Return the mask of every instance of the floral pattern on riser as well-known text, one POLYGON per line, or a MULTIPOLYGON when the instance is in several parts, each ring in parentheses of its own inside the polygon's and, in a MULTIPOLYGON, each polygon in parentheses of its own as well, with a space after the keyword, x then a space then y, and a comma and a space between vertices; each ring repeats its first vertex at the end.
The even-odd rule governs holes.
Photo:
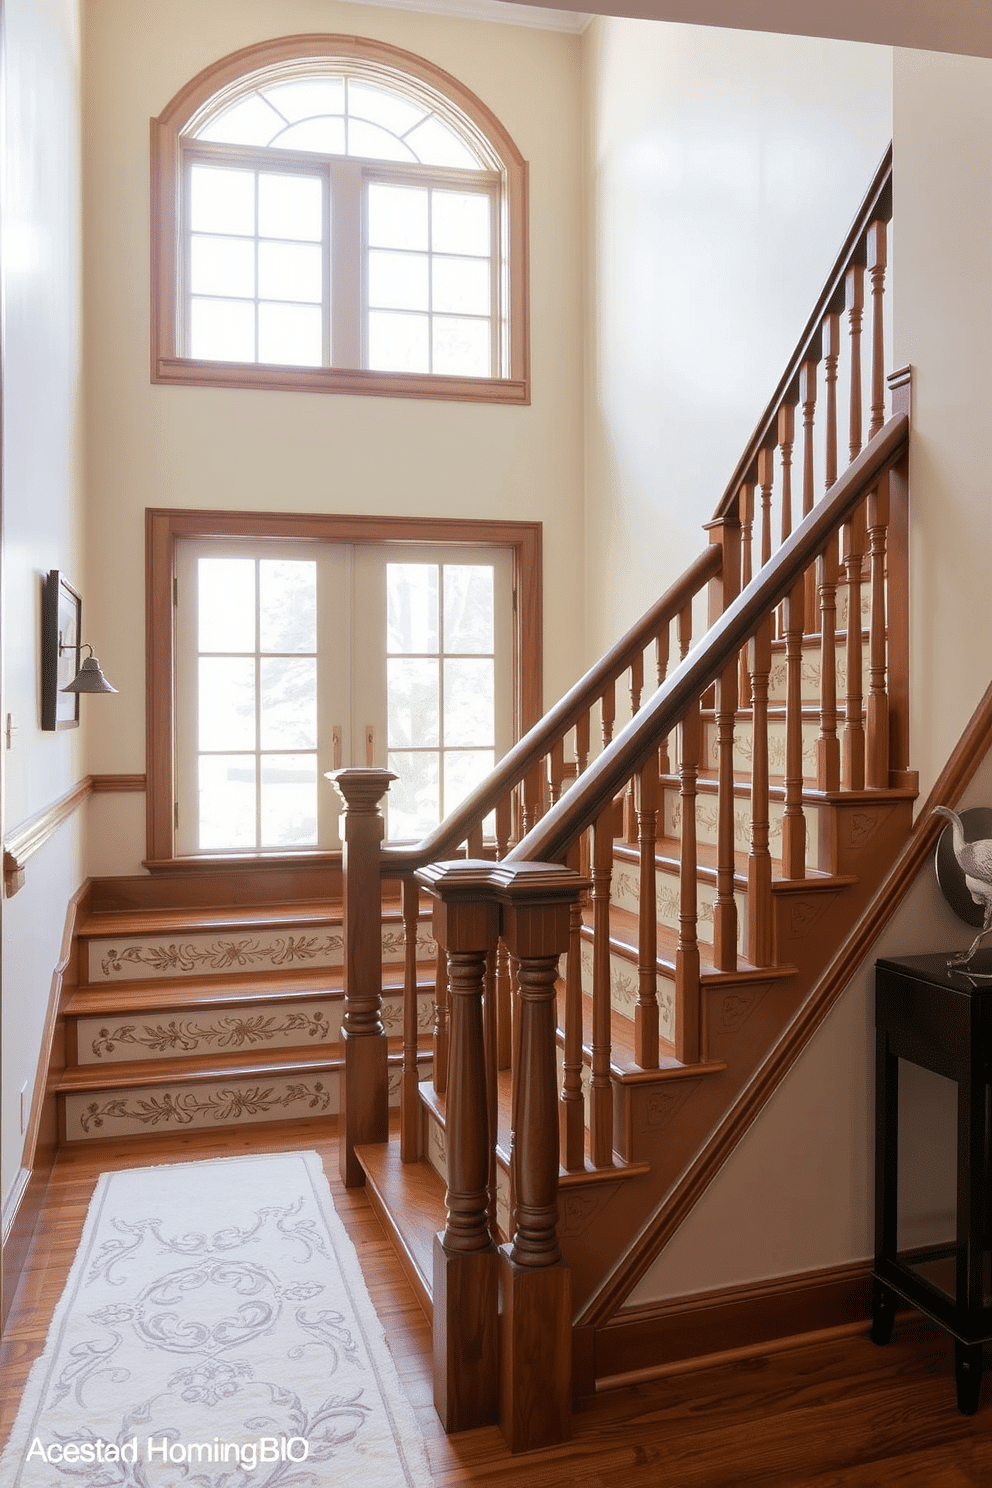
MULTIPOLYGON (((340 967, 343 962, 343 932, 338 926, 326 930, 227 935, 210 932, 177 937, 94 939, 89 943, 88 974, 91 983, 119 980, 140 980, 181 975, 227 974, 242 971, 264 972, 315 967, 340 967)), ((401 928, 386 925, 382 927, 383 962, 402 963, 405 953, 404 935, 401 928)), ((417 931, 417 960, 433 960, 437 948, 425 925, 417 931)))
MULTIPOLYGON (((253 1003, 250 1008, 190 1012, 188 1008, 164 1009, 148 1014, 125 1014, 79 1019, 77 1027, 77 1064, 88 1066, 145 1059, 162 1060, 206 1053, 246 1051, 272 1047, 297 1048, 339 1042, 343 1014, 343 995, 339 992, 330 998, 290 1008, 276 1003, 253 1003)), ((388 1037, 402 1036, 403 998, 387 995, 383 997, 382 1020, 388 1037)), ((422 991, 418 999, 418 1029, 422 1036, 430 1035, 434 1020, 434 999, 432 993, 422 991)))

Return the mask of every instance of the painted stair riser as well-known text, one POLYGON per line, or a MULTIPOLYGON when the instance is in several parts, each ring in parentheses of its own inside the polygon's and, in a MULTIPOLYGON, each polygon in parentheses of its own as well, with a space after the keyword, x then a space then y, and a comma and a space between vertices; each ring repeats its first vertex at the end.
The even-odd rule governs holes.
MULTIPOLYGON (((718 840, 718 805, 715 793, 699 791, 696 800, 696 820, 697 842, 716 847, 718 840)), ((682 803, 678 789, 665 788, 660 833, 677 842, 681 834, 682 803)), ((734 846, 736 852, 747 854, 750 849, 750 831, 751 821, 750 802, 748 796, 740 796, 736 799, 734 813, 734 846)), ((807 839, 807 863, 813 867, 819 863, 820 807, 806 805, 804 809, 807 839)), ((783 801, 774 799, 769 802, 770 851, 774 859, 781 856, 783 801)))
MULTIPOLYGON (((341 992, 288 1007, 277 1001, 254 1001, 250 1008, 194 1010, 180 1006, 150 1014, 81 1017, 77 1021, 77 1064, 87 1066, 142 1060, 159 1061, 218 1053, 251 1052, 266 1049, 302 1049, 314 1044, 339 1043, 344 1008, 341 992)), ((403 996, 384 994, 381 1017, 388 1038, 399 1039, 403 1032, 403 996)), ((430 1036, 434 1021, 434 993, 422 990, 418 997, 418 1030, 422 1039, 430 1036)))
MULTIPOLYGON (((193 932, 184 935, 138 936, 90 939, 88 946, 88 983, 104 984, 119 980, 144 980, 181 975, 229 974, 236 971, 273 972, 310 967, 340 968, 343 963, 343 930, 339 923, 316 929, 292 930, 263 930, 255 933, 193 932)), ((385 964, 402 963, 406 954, 402 925, 386 922, 382 928, 382 957, 385 964)), ((427 920, 418 925, 417 961, 432 961, 437 951, 427 920)))
MULTIPOLYGON (((807 641, 803 645, 801 675, 801 698, 804 705, 819 706, 822 664, 818 637, 815 642, 807 641)), ((769 701, 776 706, 786 702, 788 674, 785 658, 780 649, 775 649, 769 681, 769 701)), ((836 646, 835 683, 837 700, 843 705, 847 684, 847 665, 846 642, 842 639, 836 646)), ((862 679, 868 679, 869 653, 868 644, 866 639, 862 646, 862 679)), ((750 701, 744 694, 740 700, 744 706, 750 701)))
MULTIPOLYGON (((784 718, 779 717, 768 720, 768 761, 769 777, 772 784, 781 784, 784 778, 786 758, 786 727, 784 718)), ((751 776, 753 757, 753 725, 748 715, 737 720, 734 735, 733 766, 735 775, 740 779, 748 780, 751 776)), ((819 723, 816 719, 804 718, 802 724, 802 767, 804 783, 815 787, 817 775, 817 741, 819 734, 819 723)), ((703 736, 701 762, 703 768, 714 775, 718 769, 719 757, 716 720, 707 717, 703 724, 703 736)), ((677 751, 672 751, 672 770, 677 771, 677 751)), ((843 719, 838 719, 838 735, 843 731, 843 719)))
MULTIPOLYGON (((336 1069, 313 1074, 237 1077, 198 1082, 177 1080, 175 1085, 156 1085, 154 1089, 134 1087, 60 1095, 66 1142, 138 1136, 151 1132, 209 1130, 337 1114, 339 1110, 339 1075, 336 1069)), ((389 1105, 399 1105, 400 1069, 389 1067, 389 1105)))
MULTIPOLYGON (((611 951, 609 960, 611 1004, 613 1010, 633 1023, 638 995, 638 970, 635 962, 611 951)), ((668 977, 660 974, 655 978, 659 1011, 659 1038, 674 1042, 675 1028, 674 982, 668 977)), ((593 992, 593 947, 591 941, 583 940, 581 947, 582 992, 591 998, 593 992)))
MULTIPOLYGON (((674 866, 656 869, 656 904, 658 925, 675 930, 679 929, 680 882, 677 868, 674 866)), ((639 912, 640 894, 640 869, 638 864, 625 861, 615 862, 611 884, 612 902, 618 908, 636 916, 639 912)), ((713 944, 714 902, 716 898, 716 886, 710 882, 698 882, 697 887, 697 938, 702 943, 713 944)), ((746 893, 740 888, 733 893, 737 909, 738 931, 737 940, 739 952, 744 952, 744 926, 746 922, 746 893)))

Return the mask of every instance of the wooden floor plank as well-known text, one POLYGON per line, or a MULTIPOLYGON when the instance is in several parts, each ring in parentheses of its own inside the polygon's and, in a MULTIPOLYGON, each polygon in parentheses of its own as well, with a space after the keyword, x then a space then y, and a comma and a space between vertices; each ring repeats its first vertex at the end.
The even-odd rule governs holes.
POLYGON ((299 1124, 92 1143, 59 1155, 42 1219, 0 1348, 0 1441, 6 1441, 30 1367, 43 1348, 48 1323, 70 1268, 96 1179, 101 1171, 249 1152, 312 1149, 320 1152, 340 1216, 354 1242, 423 1438, 436 1488, 473 1484, 517 1488, 777 1488, 988 1488, 992 1481, 992 1408, 987 1381, 978 1415, 965 1419, 955 1409, 952 1343, 931 1324, 912 1314, 898 1319, 892 1344, 877 1350, 863 1332, 710 1367, 694 1368, 582 1401, 575 1414, 573 1439, 559 1449, 512 1458, 496 1428, 445 1437, 432 1406, 430 1327, 363 1191, 344 1189, 337 1175, 336 1122, 327 1118, 299 1124))

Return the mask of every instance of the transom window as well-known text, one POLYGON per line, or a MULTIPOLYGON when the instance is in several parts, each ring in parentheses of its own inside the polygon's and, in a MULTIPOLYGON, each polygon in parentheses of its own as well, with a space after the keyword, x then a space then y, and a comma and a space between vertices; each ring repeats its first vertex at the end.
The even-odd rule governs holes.
POLYGON ((290 38, 239 54, 196 78, 153 125, 153 175, 159 231, 154 266, 155 380, 527 402, 525 225, 526 168, 509 138, 480 102, 432 65, 382 44, 339 38, 290 38))

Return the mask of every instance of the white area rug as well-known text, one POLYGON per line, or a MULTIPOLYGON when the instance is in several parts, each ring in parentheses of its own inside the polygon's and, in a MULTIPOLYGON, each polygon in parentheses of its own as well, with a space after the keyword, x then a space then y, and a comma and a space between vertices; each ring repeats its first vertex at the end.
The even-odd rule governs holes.
POLYGON ((319 1158, 313 1152, 214 1160, 103 1174, 94 1193, 77 1255, 0 1465, 2 1488, 343 1488, 427 1488, 431 1481, 423 1445, 363 1280, 354 1248, 336 1214, 319 1158))

